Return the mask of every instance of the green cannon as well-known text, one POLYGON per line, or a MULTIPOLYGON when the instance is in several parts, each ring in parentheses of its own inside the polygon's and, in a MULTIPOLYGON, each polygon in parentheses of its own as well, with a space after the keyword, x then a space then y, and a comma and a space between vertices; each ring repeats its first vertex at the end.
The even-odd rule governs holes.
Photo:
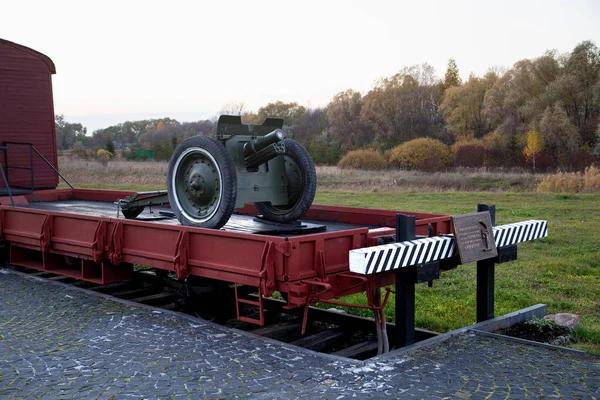
POLYGON ((174 214, 182 224, 210 228, 219 228, 226 224, 235 209, 243 207, 247 203, 253 203, 265 219, 278 222, 294 221, 302 217, 311 206, 316 190, 316 178, 315 167, 309 154, 298 142, 284 136, 282 119, 268 118, 260 125, 243 125, 240 116, 223 115, 219 119, 214 137, 196 136, 184 140, 175 150, 169 163, 167 181, 167 192, 140 193, 117 202, 126 218, 136 218, 146 206, 169 203, 174 214))

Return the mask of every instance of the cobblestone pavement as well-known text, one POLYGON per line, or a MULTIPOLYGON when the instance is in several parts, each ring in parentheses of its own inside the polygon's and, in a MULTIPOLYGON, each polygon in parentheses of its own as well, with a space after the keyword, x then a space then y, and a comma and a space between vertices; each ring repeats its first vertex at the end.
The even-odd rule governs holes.
POLYGON ((366 398, 394 397, 405 398, 448 398, 493 399, 534 397, 600 398, 600 358, 471 334, 465 334, 402 356, 363 362, 346 361, 299 350, 176 314, 123 304, 62 285, 16 274, 6 270, 0 270, 0 398, 103 398, 176 398, 255 398, 259 399, 366 398))

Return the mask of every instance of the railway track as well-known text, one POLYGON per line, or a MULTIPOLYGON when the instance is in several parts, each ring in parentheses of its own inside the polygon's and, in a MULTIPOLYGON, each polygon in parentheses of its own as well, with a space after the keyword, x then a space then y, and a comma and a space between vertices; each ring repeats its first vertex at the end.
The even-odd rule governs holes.
MULTIPOLYGON (((134 278, 123 282, 101 285, 47 272, 10 266, 14 269, 30 275, 86 289, 113 297, 168 310, 182 312, 215 322, 226 327, 237 329, 314 351, 352 359, 364 360, 377 355, 378 347, 376 335, 376 325, 373 319, 349 315, 338 309, 324 309, 316 307, 310 307, 306 334, 301 334, 303 308, 286 310, 284 301, 271 298, 264 298, 265 310, 265 325, 261 326, 237 320, 235 312, 233 289, 227 285, 183 285, 178 281, 147 271, 138 271, 134 273, 134 278), (214 297, 217 292, 218 298, 214 297)), ((420 329, 415 329, 415 341, 423 340, 437 335, 437 333, 420 329)), ((251 289, 243 286, 238 288, 244 297, 251 300, 256 298, 257 294, 244 289, 251 289)), ((394 338, 395 324, 387 323, 388 338, 394 338)), ((243 314, 251 316, 253 310, 249 305, 243 314)), ((392 340, 390 348, 395 346, 392 340)))

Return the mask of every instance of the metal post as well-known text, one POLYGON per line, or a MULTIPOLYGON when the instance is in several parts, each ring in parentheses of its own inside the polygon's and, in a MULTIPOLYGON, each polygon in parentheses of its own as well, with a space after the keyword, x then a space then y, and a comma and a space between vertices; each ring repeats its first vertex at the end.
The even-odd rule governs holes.
POLYGON ((72 189, 73 189, 73 187, 63 176, 59 171, 55 168, 54 167, 32 144, 32 148, 42 159, 54 172, 58 174, 60 178, 62 178, 65 183, 72 189))
POLYGON ((6 185, 7 191, 11 201, 12 206, 14 207, 15 205, 14 201, 8 180, 7 176, 1 164, 0 165, 0 174, 2 177, 6 185))
MULTIPOLYGON (((485 259, 477 262, 477 268, 476 311, 477 322, 480 322, 494 318, 494 283, 495 263, 495 259, 485 259)), ((495 227, 495 205, 478 204, 477 210, 478 212, 489 211, 490 213, 492 223, 495 227)))
POLYGON ((3 142, 4 154, 4 163, 5 173, 4 171, 6 183, 8 186, 8 177, 9 179, 8 168, 8 146, 7 142, 3 142))
MULTIPOLYGON (((396 280, 395 285, 396 289, 395 300, 395 328, 396 326, 395 343, 397 349, 414 343, 415 300, 415 296, 416 266, 408 267, 396 269, 396 280)), ((396 214, 396 241, 399 242, 416 239, 416 220, 414 216, 409 216, 401 214, 396 214)))
POLYGON ((33 150, 33 144, 30 144, 30 164, 31 184, 31 190, 33 191, 35 190, 34 177, 34 169, 33 150))

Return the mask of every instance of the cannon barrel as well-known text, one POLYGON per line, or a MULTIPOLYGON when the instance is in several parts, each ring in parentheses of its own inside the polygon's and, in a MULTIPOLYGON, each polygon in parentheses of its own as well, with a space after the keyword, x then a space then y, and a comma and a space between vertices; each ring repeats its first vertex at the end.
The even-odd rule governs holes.
POLYGON ((248 142, 244 145, 244 157, 247 158, 253 154, 256 153, 270 145, 278 142, 284 139, 284 132, 280 129, 276 129, 271 132, 263 136, 248 142))
POLYGON ((278 143, 284 139, 284 134, 281 129, 277 129, 261 137, 259 137, 244 144, 243 150, 245 163, 247 168, 253 169, 275 157, 278 155, 286 153, 284 143, 280 144, 278 143))

